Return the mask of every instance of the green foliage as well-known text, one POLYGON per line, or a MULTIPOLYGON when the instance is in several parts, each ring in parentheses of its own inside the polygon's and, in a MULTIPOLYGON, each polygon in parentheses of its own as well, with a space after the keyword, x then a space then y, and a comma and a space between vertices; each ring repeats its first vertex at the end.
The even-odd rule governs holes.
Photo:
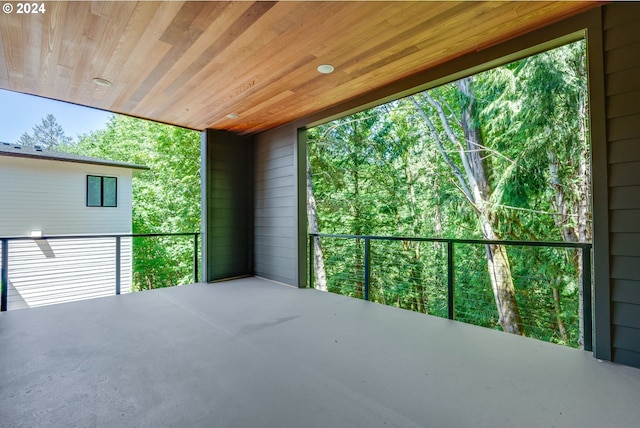
POLYGON ((17 143, 27 147, 39 146, 43 149, 50 150, 58 150, 58 147, 70 144, 72 141, 71 137, 66 136, 62 128, 58 123, 56 119, 52 114, 48 114, 45 118, 43 118, 40 124, 36 124, 32 129, 33 131, 32 135, 26 132, 18 139, 17 143))
MULTIPOLYGON (((451 167, 464 171, 464 166, 454 146, 438 147, 438 136, 445 142, 449 132, 462 141, 461 113, 469 101, 453 82, 414 97, 432 123, 425 122, 409 99, 400 100, 308 130, 309 152, 320 233, 423 237, 482 238, 475 209, 464 195, 451 167), (453 126, 446 130, 442 116, 453 126)), ((579 168, 589 163, 589 152, 584 42, 577 42, 476 75, 471 79, 478 108, 472 122, 481 129, 486 147, 481 148, 491 197, 490 202, 497 236, 509 240, 558 241, 568 236, 566 232, 580 227, 590 231, 589 217, 578 219, 578 202, 590 199, 588 186, 581 177, 586 173, 579 168), (560 166, 555 178, 551 164, 560 166)), ((525 332, 532 337, 577 347, 579 343, 577 250, 509 246, 507 250, 525 332)), ((370 300, 439 316, 447 316, 447 269, 446 246, 438 243, 374 240, 371 244, 370 300)), ((455 245, 456 319, 491 328, 500 329, 484 245, 455 245)), ((329 291, 362 298, 364 273, 363 240, 324 239, 322 243, 329 291)))
MULTIPOLYGON (((200 134, 195 131, 119 115, 113 115, 104 129, 82 136, 76 144, 68 144, 58 149, 88 156, 127 162, 146 166, 151 169, 133 176, 133 233, 171 233, 198 232, 200 228, 200 134)), ((173 237, 169 238, 135 238, 133 244, 134 290, 163 287, 193 282, 192 268, 193 262, 193 237, 173 237)))

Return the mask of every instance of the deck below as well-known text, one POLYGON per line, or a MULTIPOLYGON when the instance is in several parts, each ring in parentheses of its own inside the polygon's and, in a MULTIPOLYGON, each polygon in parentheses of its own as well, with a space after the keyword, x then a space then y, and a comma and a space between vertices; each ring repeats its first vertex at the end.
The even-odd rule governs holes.
POLYGON ((342 427, 636 427, 640 418, 640 370, 599 361, 586 352, 314 290, 301 290, 254 278, 214 284, 185 286, 3 313, 0 317, 0 368, 0 426, 7 427, 342 427))

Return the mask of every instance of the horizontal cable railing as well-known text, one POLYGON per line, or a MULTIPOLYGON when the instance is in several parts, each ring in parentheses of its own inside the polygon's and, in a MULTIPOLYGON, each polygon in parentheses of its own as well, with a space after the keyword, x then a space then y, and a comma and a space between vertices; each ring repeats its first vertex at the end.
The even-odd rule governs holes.
POLYGON ((111 234, 89 235, 63 235, 36 237, 0 237, 0 281, 1 289, 0 310, 25 308, 86 299, 162 287, 198 282, 199 232, 183 233, 111 234))
POLYGON ((328 291, 437 316, 492 328, 500 328, 498 313, 487 262, 488 246, 504 246, 510 264, 504 269, 514 285, 515 297, 521 318, 520 328, 527 336, 588 350, 592 350, 592 310, 591 243, 508 241, 465 239, 398 237, 330 234, 309 234, 309 286, 314 287, 316 268, 315 240, 320 239, 328 291))

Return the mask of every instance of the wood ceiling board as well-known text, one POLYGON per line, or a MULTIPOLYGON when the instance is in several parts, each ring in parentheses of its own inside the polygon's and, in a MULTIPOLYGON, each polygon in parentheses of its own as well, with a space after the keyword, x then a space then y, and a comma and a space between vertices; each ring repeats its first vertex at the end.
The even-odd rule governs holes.
MULTIPOLYGON (((134 46, 123 67, 118 69, 117 65, 113 66, 113 74, 106 74, 102 77, 114 83, 115 87, 119 82, 123 84, 121 91, 113 91, 111 109, 122 112, 124 111, 124 105, 140 85, 156 67, 171 48, 169 44, 160 40, 165 30, 170 24, 182 6, 180 2, 167 2, 153 3, 139 2, 134 16, 135 22, 130 28, 137 29, 145 22, 149 22, 139 37, 131 36, 127 48, 134 46), (137 74, 130 72, 130 70, 138 70, 137 74)), ((101 108, 110 109, 105 106, 101 108)))
MULTIPOLYGON (((163 114, 165 110, 159 110, 158 106, 172 107, 171 101, 174 97, 183 98, 180 94, 171 93, 182 86, 181 81, 188 81, 193 74, 197 73, 201 65, 212 62, 221 51, 225 49, 227 45, 233 41, 244 28, 248 28, 270 7, 270 3, 262 2, 253 4, 247 2, 238 4, 249 8, 234 8, 236 13, 228 16, 226 20, 219 27, 218 34, 211 38, 215 42, 206 47, 203 52, 197 52, 189 54, 189 48, 200 39, 208 40, 205 33, 201 30, 193 34, 194 39, 178 39, 167 56, 163 58, 161 67, 156 67, 157 72, 140 87, 138 92, 145 95, 135 107, 144 112, 163 114), (163 89, 173 84, 174 90, 168 93, 163 89), (197 56, 204 56, 207 61, 196 62, 197 56), (164 87, 161 83, 163 76, 169 76, 164 87), (179 71, 181 64, 188 66, 179 71), (179 82, 174 84, 177 78, 179 82), (171 77, 172 73, 176 77, 171 77)), ((197 14, 199 9, 206 6, 206 3, 200 3, 198 9, 188 12, 197 14)), ((193 93, 201 93, 204 88, 194 88, 193 93)), ((183 9, 188 9, 193 3, 187 3, 183 9)), ((189 15, 183 20, 187 21, 189 15)))
MULTIPOLYGON (((215 113, 204 123, 210 123, 232 111, 227 109, 235 102, 252 107, 245 102, 260 89, 268 89, 268 85, 276 85, 285 80, 290 88, 298 78, 291 74, 314 59, 308 53, 315 44, 311 41, 319 38, 326 30, 326 24, 316 21, 315 28, 299 25, 299 31, 289 30, 284 35, 281 29, 277 30, 278 36, 260 49, 254 48, 255 38, 250 35, 238 38, 235 42, 238 46, 227 51, 238 52, 242 54, 230 57, 228 67, 234 71, 230 73, 219 73, 220 64, 216 61, 209 69, 206 68, 188 84, 196 89, 203 81, 212 80, 211 84, 204 83, 201 87, 217 87, 215 98, 210 101, 213 110, 219 110, 225 114, 215 113), (300 42, 291 43, 292 39, 300 42)), ((293 10, 301 17, 313 16, 317 5, 309 2, 293 10)), ((273 97, 272 91, 265 91, 257 96, 262 99, 273 97)), ((273 17, 265 16, 264 21, 273 22, 277 9, 269 12, 273 17)), ((201 92, 197 100, 212 96, 210 92, 201 92)), ((313 67, 309 67, 305 75, 311 72, 316 73, 315 68, 319 63, 318 61, 313 67)), ((275 21, 271 26, 280 24, 275 21)), ((291 12, 285 15, 290 18, 291 12)), ((203 112, 206 118, 207 113, 203 112)))
POLYGON ((47 13, 38 15, 4 14, 0 16, 0 87, 196 129, 210 128, 233 130, 250 133, 262 131, 327 109, 465 54, 503 41, 598 5, 590 1, 550 2, 283 2, 47 2, 47 13), (322 63, 332 63, 337 69, 332 75, 319 75, 315 68, 322 63), (95 77, 102 77, 114 82, 110 88, 97 87, 91 80, 95 77), (242 116, 235 120, 225 118, 230 112, 242 116))
MULTIPOLYGON (((181 72, 175 73, 165 81, 165 86, 158 91, 156 95, 150 94, 146 100, 147 104, 140 104, 143 108, 147 106, 153 109, 151 114, 165 115, 171 108, 171 101, 174 97, 181 98, 186 96, 190 98, 192 104, 198 104, 208 99, 211 103, 211 93, 220 87, 227 88, 231 85, 239 83, 235 73, 218 73, 225 65, 224 59, 220 57, 226 51, 233 51, 249 57, 252 53, 240 48, 236 49, 232 46, 240 36, 235 33, 247 24, 247 18, 256 19, 261 15, 261 10, 250 10, 246 7, 236 7, 225 10, 229 13, 220 20, 224 22, 231 22, 231 26, 213 25, 209 26, 215 33, 204 34, 198 42, 199 47, 187 61, 183 61, 189 65, 181 72), (222 82, 225 78, 229 79, 229 83, 222 82), (208 43, 208 40, 215 40, 214 44, 208 43), (161 102, 155 102, 158 96, 161 102)), ((240 6, 252 5, 249 3, 240 3, 240 6)), ((232 63, 228 63, 228 67, 232 67, 232 63)), ((189 51, 185 55, 189 55, 189 51)))

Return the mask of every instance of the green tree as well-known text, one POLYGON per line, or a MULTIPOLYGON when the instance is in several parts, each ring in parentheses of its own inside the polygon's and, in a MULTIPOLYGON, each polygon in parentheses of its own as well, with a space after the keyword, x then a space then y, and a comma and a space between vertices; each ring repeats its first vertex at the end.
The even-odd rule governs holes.
MULTIPOLYGON (((309 159, 319 232, 334 233, 519 240, 590 241, 589 186, 589 154, 584 43, 575 43, 501 67, 423 93, 317 127, 309 131, 309 159)), ((578 313, 579 253, 572 250, 535 249, 501 246, 456 245, 456 308, 460 320, 576 346, 579 342, 578 313)), ((371 299, 377 301, 427 313, 443 315, 446 256, 441 245, 405 241, 388 242, 371 241, 371 299)), ((329 290, 361 297, 362 242, 325 238, 322 246, 329 290)))
MULTIPOLYGON (((486 240, 499 240, 503 239, 498 230, 498 218, 492 201, 494 198, 493 187, 489 181, 489 164, 486 158, 489 154, 481 127, 478 121, 473 78, 464 78, 444 88, 422 93, 426 103, 422 104, 417 96, 409 99, 427 125, 429 133, 445 162, 458 183, 458 188, 475 212, 482 238, 486 240), (450 93, 449 99, 445 98, 450 93)), ((510 262, 506 247, 502 245, 491 244, 486 246, 487 267, 499 316, 499 323, 504 331, 515 334, 523 334, 522 320, 516 298, 510 262)), ((503 173, 508 174, 508 167, 503 173)))
POLYGON ((58 123, 56 119, 52 114, 48 114, 39 124, 34 125, 32 135, 26 132, 22 134, 17 143, 27 147, 32 147, 39 146, 43 149, 50 150, 56 150, 60 146, 71 144, 72 138, 65 135, 63 128, 58 123))
MULTIPOLYGON (((518 229, 532 231, 538 239, 555 240, 560 239, 566 242, 590 242, 592 238, 590 203, 590 148, 588 131, 586 57, 585 42, 581 41, 560 47, 492 71, 486 74, 485 94, 481 98, 494 98, 493 102, 486 104, 482 114, 484 122, 496 138, 496 149, 518 158, 517 174, 512 174, 504 187, 504 209, 534 210, 543 215, 536 216, 535 224, 525 219, 526 225, 518 229)), ((563 313, 560 303, 560 295, 579 289, 580 336, 583 331, 581 283, 584 274, 580 261, 581 249, 569 255, 570 263, 578 274, 578 281, 551 281, 550 286, 554 300, 554 310, 557 315, 563 313)), ((547 267, 558 272, 555 277, 562 277, 564 260, 547 267)), ((568 336, 562 320, 558 317, 557 324, 562 337, 566 340, 568 336)), ((585 340, 579 337, 580 345, 585 340)))

